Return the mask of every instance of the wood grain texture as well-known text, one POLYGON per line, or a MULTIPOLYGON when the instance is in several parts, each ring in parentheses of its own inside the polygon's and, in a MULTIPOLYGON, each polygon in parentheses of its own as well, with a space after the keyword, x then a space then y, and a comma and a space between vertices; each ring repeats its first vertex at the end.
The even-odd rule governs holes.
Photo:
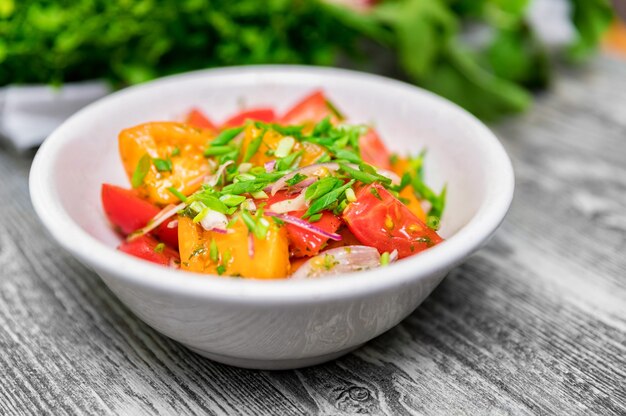
POLYGON ((494 127, 513 159, 517 176, 516 195, 510 215, 491 243, 450 275, 416 312, 395 328, 350 355, 331 363, 298 371, 268 372, 243 370, 212 363, 159 334, 137 319, 116 299, 95 274, 75 261, 48 238, 33 212, 27 192, 27 178, 31 157, 0 150, 0 415, 129 414, 186 415, 407 414, 580 414, 626 414, 626 62, 603 57, 580 72, 563 74, 550 93, 539 98, 535 108, 526 115, 494 127))

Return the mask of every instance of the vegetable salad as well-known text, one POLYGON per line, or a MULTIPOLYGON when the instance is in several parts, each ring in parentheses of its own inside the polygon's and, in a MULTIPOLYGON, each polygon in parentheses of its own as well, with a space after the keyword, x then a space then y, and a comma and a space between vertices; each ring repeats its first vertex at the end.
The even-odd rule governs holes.
POLYGON ((424 183, 423 167, 425 151, 414 157, 392 154, 372 126, 349 124, 341 112, 319 91, 314 91, 281 116, 270 108, 250 109, 237 114, 220 124, 215 123, 198 109, 191 109, 184 122, 150 122, 123 130, 119 135, 119 153, 132 188, 128 189, 109 184, 102 185, 102 203, 108 219, 125 238, 119 248, 123 252, 162 265, 200 273, 247 278, 308 278, 380 267, 430 248, 443 240, 437 232, 445 204, 446 188, 437 193, 424 183))

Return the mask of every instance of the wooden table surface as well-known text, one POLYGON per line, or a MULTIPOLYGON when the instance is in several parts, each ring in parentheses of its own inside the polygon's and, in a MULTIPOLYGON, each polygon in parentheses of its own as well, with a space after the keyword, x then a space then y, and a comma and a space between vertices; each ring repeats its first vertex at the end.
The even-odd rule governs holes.
POLYGON ((507 220, 488 246, 451 273, 419 309, 398 326, 353 353, 331 363, 297 371, 249 371, 212 363, 157 333, 129 312, 95 275, 59 248, 45 233, 30 205, 27 178, 32 155, 18 155, 5 148, 0 149, 0 414, 164 414, 187 415, 214 414, 253 414, 257 415, 370 413, 375 414, 626 414, 626 62, 604 56, 582 69, 560 75, 551 92, 543 94, 530 112, 493 127, 511 155, 517 174, 516 196, 507 220))

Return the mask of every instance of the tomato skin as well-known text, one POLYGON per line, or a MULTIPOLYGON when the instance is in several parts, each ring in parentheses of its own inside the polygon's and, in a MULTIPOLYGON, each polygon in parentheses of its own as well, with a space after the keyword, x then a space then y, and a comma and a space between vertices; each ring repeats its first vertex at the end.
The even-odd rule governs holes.
POLYGON ((200 110, 196 108, 192 108, 188 114, 186 118, 186 123, 192 125, 192 126, 210 130, 215 131, 217 130, 217 126, 200 110))
MULTIPOLYGON (((110 222, 117 226, 123 234, 127 235, 143 227, 156 215, 160 212, 159 208, 147 201, 140 198, 133 191, 109 184, 103 184, 101 191, 102 204, 106 215, 110 222)), ((178 248, 178 232, 177 227, 168 228, 168 224, 176 218, 172 218, 159 226, 153 232, 160 240, 174 248, 178 248)))
POLYGON ((304 98, 296 104, 282 116, 281 121, 282 124, 288 124, 292 125, 305 123, 309 122, 316 123, 324 119, 325 117, 334 115, 327 103, 327 99, 326 98, 321 90, 317 90, 304 98))
POLYGON ((431 229, 405 206, 382 186, 376 183, 362 187, 357 193, 357 200, 349 205, 343 213, 343 217, 350 230, 357 238, 363 244, 377 248, 382 253, 397 250, 400 259, 422 251, 444 241, 435 231, 431 229), (381 199, 377 198, 372 189, 379 195, 381 199))
MULTIPOLYGON (((285 224, 289 241, 290 253, 292 257, 308 257, 316 255, 325 247, 329 239, 292 224, 285 224)), ((330 233, 335 233, 342 223, 341 219, 329 211, 324 211, 321 218, 317 222, 311 223, 316 227, 330 233)), ((286 191, 282 191, 265 201, 268 211, 272 204, 283 200, 295 198, 296 195, 287 195, 286 191)), ((300 218, 305 214, 306 210, 301 210, 289 212, 286 214, 300 218)), ((258 204, 264 201, 257 201, 258 204)))
POLYGON ((391 154, 376 131, 371 127, 366 133, 359 138, 359 144, 361 155, 363 161, 376 167, 388 170, 391 170, 390 158, 391 154))
POLYGON ((118 248, 120 251, 145 260, 158 264, 168 266, 173 262, 180 263, 180 258, 178 252, 169 247, 165 246, 162 251, 157 252, 155 249, 160 242, 153 237, 145 235, 129 241, 124 241, 118 248))
POLYGON ((246 110, 236 114, 223 123, 222 128, 227 128, 239 126, 245 123, 248 119, 256 121, 260 121, 264 122, 269 123, 276 121, 276 116, 275 111, 271 108, 256 108, 254 109, 246 110))

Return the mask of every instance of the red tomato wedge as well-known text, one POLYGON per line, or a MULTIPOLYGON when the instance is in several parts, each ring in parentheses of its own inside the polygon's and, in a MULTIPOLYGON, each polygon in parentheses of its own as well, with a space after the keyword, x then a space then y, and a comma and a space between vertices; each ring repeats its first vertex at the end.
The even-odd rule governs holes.
POLYGON ((226 128, 239 126, 243 124, 248 120, 260 121, 264 122, 269 123, 276 121, 276 114, 272 108, 257 108, 243 111, 233 116, 223 123, 222 128, 226 128))
POLYGON ((399 259, 420 252, 437 244, 444 240, 435 231, 431 229, 382 186, 378 184, 371 184, 361 188, 357 193, 357 200, 349 205, 343 213, 343 217, 351 231, 362 244, 377 248, 380 253, 398 250, 399 259))
POLYGON ((134 256, 154 263, 168 266, 174 263, 180 263, 180 258, 177 251, 169 247, 163 245, 159 247, 159 241, 152 237, 147 235, 144 235, 129 242, 127 241, 124 242, 117 248, 121 251, 134 256))
POLYGON ((311 122, 316 123, 322 120, 326 117, 335 115, 328 103, 326 98, 321 90, 317 90, 300 101, 284 114, 280 120, 282 124, 291 124, 289 125, 300 124, 311 122))
MULTIPOLYGON (((117 226, 123 234, 127 235, 145 226, 154 216, 160 212, 159 208, 151 203, 140 198, 131 190, 126 189, 110 184, 102 184, 101 196, 102 202, 105 213, 110 222, 117 226)), ((174 218, 158 226, 153 232, 159 239, 173 248, 178 248, 178 232, 177 227, 169 228, 167 226, 174 218)))
MULTIPOLYGON (((295 257, 305 257, 317 255, 327 244, 328 239, 319 235, 292 224, 286 224, 288 238, 291 255, 295 257)), ((311 224, 325 231, 331 233, 335 233, 341 224, 341 219, 329 211, 323 211, 321 219, 311 224)), ((264 201, 268 211, 272 204, 288 199, 295 198, 295 196, 288 196, 284 190, 264 201)), ((288 215, 300 218, 305 214, 306 210, 288 212, 288 215)), ((263 201, 257 201, 258 204, 263 201)))
POLYGON ((359 147, 363 161, 376 167, 388 170, 392 169, 390 159, 391 154, 377 133, 372 127, 367 132, 359 138, 359 147))
POLYGON ((188 114, 186 119, 186 123, 192 125, 192 126, 215 131, 217 130, 217 126, 199 109, 193 108, 188 114))

